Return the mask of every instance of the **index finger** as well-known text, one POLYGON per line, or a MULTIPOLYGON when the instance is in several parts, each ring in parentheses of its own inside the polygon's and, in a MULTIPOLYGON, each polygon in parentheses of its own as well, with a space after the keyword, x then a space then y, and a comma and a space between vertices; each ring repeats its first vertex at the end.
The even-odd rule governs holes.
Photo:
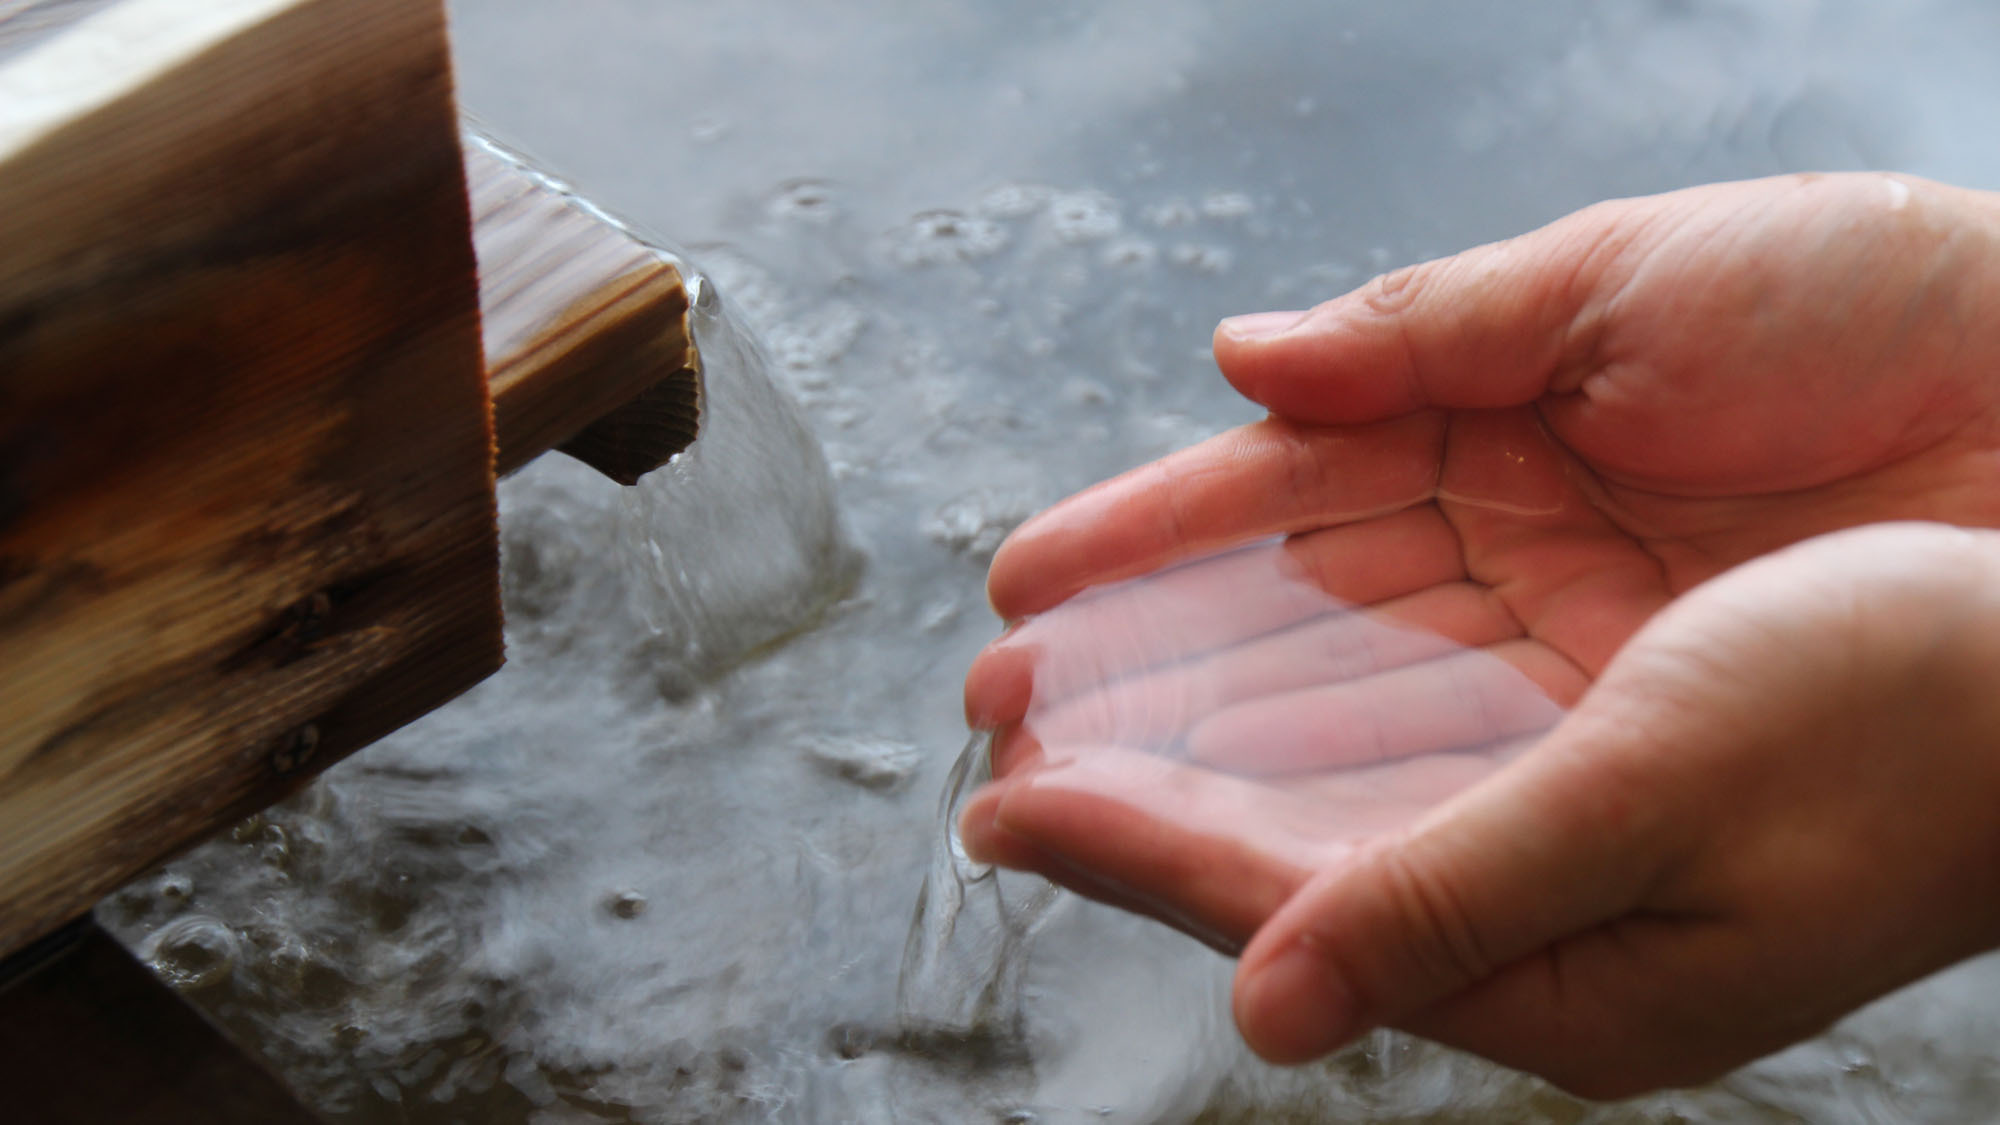
POLYGON ((988 576, 988 596, 996 611, 1008 621, 1046 610, 1089 586, 1135 576, 1248 539, 1329 527, 1390 513, 1431 498, 1437 486, 1445 429, 1444 416, 1433 411, 1377 423, 1347 427, 1310 427, 1274 418, 1235 429, 1085 490, 1027 521, 1001 545, 988 576))

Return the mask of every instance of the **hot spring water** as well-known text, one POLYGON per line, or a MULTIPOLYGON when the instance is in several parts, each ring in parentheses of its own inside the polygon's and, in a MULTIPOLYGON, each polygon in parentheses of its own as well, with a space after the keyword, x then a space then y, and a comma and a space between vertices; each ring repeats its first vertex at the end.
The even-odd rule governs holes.
POLYGON ((1980 4, 1927 0, 1895 15, 1869 4, 1557 3, 1526 8, 1341 4, 1255 8, 1196 0, 945 6, 706 5, 483 0, 456 13, 466 102, 624 213, 702 238, 690 258, 714 283, 697 314, 710 394, 704 435, 684 458, 630 492, 553 456, 501 484, 509 666, 460 700, 337 767, 300 797, 123 890, 101 909, 105 923, 335 1120, 354 1122, 1454 1122, 1965 1122, 2000 1106, 2000 962, 1980 961, 1920 985, 1710 1089, 1593 1107, 1477 1061, 1387 1033, 1312 1069, 1276 1072, 1246 1058, 1226 1020, 1229 961, 1181 934, 967 864, 944 833, 945 813, 981 764, 958 711, 964 668, 997 628, 980 591, 989 554, 1013 524, 1078 487, 1256 416, 1213 376, 1204 343, 1221 314, 1310 303, 1392 264, 1519 230, 1602 196, 1795 166, 1881 163, 1994 187, 2000 166, 1967 164, 1953 114, 1995 96, 1980 4), (1916 74, 1882 46, 1916 37, 1929 64, 1916 74))

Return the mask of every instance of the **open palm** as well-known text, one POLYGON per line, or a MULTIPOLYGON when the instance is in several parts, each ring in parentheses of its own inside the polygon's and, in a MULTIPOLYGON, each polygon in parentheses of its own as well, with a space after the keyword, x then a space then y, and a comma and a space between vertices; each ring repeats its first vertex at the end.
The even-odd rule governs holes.
MULTIPOLYGON (((997 555, 988 585, 995 608, 1010 621, 1045 613, 1084 589, 1261 537, 1284 534, 1297 567, 1328 595, 1480 649, 1565 705, 1579 700, 1634 633, 1679 594, 1740 563, 1828 531, 1893 519, 2000 526, 2000 317, 2000 217, 1976 194, 1908 178, 1852 174, 1721 185, 1593 207, 1526 236, 1401 271, 1307 313, 1265 314, 1224 323, 1215 353, 1230 382, 1274 415, 1079 494, 1020 528, 997 555)), ((1019 732, 1035 687, 1017 635, 985 653, 968 678, 968 713, 1003 732, 994 785, 970 803, 962 824, 973 851, 1164 919, 1227 948, 1241 944, 1306 881, 1378 822, 1317 820, 1286 790, 1110 750, 1053 779, 1034 740, 1019 732)), ((1292 710, 1297 730, 1338 741, 1337 711, 1292 710)))

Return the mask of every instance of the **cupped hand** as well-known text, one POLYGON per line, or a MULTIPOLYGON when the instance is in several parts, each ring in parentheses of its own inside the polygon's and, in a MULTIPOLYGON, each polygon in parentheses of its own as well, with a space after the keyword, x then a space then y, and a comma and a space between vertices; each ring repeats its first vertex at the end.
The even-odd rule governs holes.
POLYGON ((1209 772, 1198 764, 1115 751, 1081 756, 1062 768, 1028 769, 973 799, 961 824, 973 853, 1076 881, 1078 889, 1212 937, 1256 933, 1239 962, 1234 1009, 1249 1044, 1277 1062, 1312 1059, 1377 1026, 1396 1026, 1541 1074, 1582 1095, 1609 1097, 1702 1080, 1802 1037, 1886 991, 2000 942, 2000 696, 1989 685, 2000 660, 2000 534, 1928 524, 1883 524, 1817 538, 1737 568, 1676 601, 1634 636, 1560 724, 1518 759, 1478 774, 1440 805, 1298 790, 1209 772))
MULTIPOLYGON (((995 763, 1000 779, 967 809, 968 845, 1228 944, 1264 928, 1244 959, 1238 1015, 1251 1042, 1273 1058, 1306 1058, 1375 1023, 1401 1021, 1585 1086, 1554 1050, 1532 1059, 1455 1025, 1417 1020, 1470 977, 1498 982, 1577 921, 1561 905, 1591 899, 1582 889, 1497 905, 1487 922, 1547 938, 1536 948, 1446 942, 1456 973, 1437 971, 1427 987, 1347 980, 1367 1002, 1284 1001, 1261 951, 1305 942, 1327 966, 1391 955, 1348 940, 1324 896, 1300 891, 1357 871, 1409 870, 1421 840, 1458 834, 1501 856, 1512 846, 1491 827, 1510 800, 1548 813, 1550 765, 1595 753, 1567 732, 1609 730, 1648 697, 1647 671, 1628 673, 1613 693, 1612 659, 1669 601, 1733 566, 1827 531, 1898 518, 1987 527, 2000 522, 2000 317, 2000 211, 1989 197, 1905 177, 1854 174, 1730 184, 1596 206, 1522 238, 1400 271, 1308 313, 1266 314, 1224 323, 1215 340, 1223 373, 1274 416, 1082 493, 1019 529, 996 557, 988 590, 1010 620, 1044 611, 1083 589, 1255 537, 1285 534, 1328 596, 1365 605, 1450 604, 1430 626, 1501 656, 1579 712, 1546 743, 1420 822, 1374 841, 1231 831, 1220 812, 1263 799, 1233 778, 1189 781, 1175 764, 1102 755, 1095 790, 1082 774, 1048 785, 1033 753, 995 763), (1119 798, 1135 784, 1167 788, 1217 814, 1162 824, 1119 798), (1313 1012, 1343 1012, 1334 1030, 1300 1031, 1313 1012)), ((968 680, 968 712, 984 726, 1016 731, 1029 693, 1003 646, 981 658, 968 680)), ((1654 803, 1633 797, 1632 822, 1612 821, 1605 839, 1564 844, 1621 863, 1642 849, 1632 827, 1654 803)), ((1413 883, 1400 904, 1449 929, 1462 912, 1413 883)), ((1828 629, 1788 618, 1750 626, 1818 645, 1828 629)), ((1755 677, 1722 654, 1700 667, 1778 692, 1784 675, 1755 677)), ((1794 708, 1791 734, 1766 728, 1767 741, 1808 739, 1810 715, 1794 708)), ((1844 682, 1825 702, 1831 715, 1859 689, 1844 682)), ((1683 688, 1690 710, 1708 705, 1700 690, 1683 688)), ((1651 668, 1638 648, 1617 667, 1651 668)), ((1690 727, 1679 735, 1714 740, 1720 732, 1690 727)), ((1719 779, 1707 803, 1727 808, 1719 779)))

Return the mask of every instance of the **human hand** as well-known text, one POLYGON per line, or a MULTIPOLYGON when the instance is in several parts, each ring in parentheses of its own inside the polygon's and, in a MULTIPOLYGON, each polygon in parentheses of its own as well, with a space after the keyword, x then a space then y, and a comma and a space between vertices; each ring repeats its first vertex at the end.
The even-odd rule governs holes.
MULTIPOLYGON (((1598 206, 1523 238, 1401 272, 1307 314, 1274 314, 1223 325, 1215 347, 1226 376, 1277 415, 1083 493, 1022 528, 997 555, 988 589, 1009 619, 1043 611, 1080 589, 1260 535, 1303 533, 1316 581, 1332 596, 1365 605, 1435 603, 1452 636, 1500 655, 1566 704, 1578 698, 1634 632, 1673 597, 1732 565, 1826 530, 1899 517, 1993 525, 1994 398, 2000 331, 1980 310, 1997 307, 1995 206, 1986 196, 1899 177, 1834 176, 1732 184, 1598 206)), ((1173 920, 1225 944, 1255 929, 1328 855, 1313 850, 1263 850, 1255 878, 1212 880, 1212 903, 1139 896, 1105 875, 1115 857, 1081 844, 1082 830, 979 835, 1003 802, 1025 824, 1034 759, 1000 757, 1001 782, 967 810, 967 844, 1105 897, 1173 920)), ((1238 833, 1188 833, 1183 823, 1145 838, 1156 872, 1195 873, 1238 833)), ((978 723, 1008 727, 1021 716, 991 653, 968 680, 968 710, 978 723)), ((1121 834, 1159 827, 1117 822, 1121 834)))
POLYGON ((1605 1098, 1704 1079, 1804 1036, 1885 991, 2000 942, 2000 696, 1989 683, 2000 662, 2000 534, 1894 523, 1821 537, 1735 569, 1672 604, 1622 649, 1569 716, 1528 752, 1425 813, 1391 800, 1344 807, 1330 790, 1301 805, 1297 789, 1203 773, 1204 766, 1114 751, 1074 758, 1086 768, 1021 767, 970 802, 960 823, 971 853, 1060 877, 1081 869, 1081 889, 1209 935, 1257 932, 1238 964, 1236 1018, 1251 1046, 1276 1061, 1304 1061, 1381 1025, 1397 1026, 1541 1074, 1578 1093, 1605 1098))

